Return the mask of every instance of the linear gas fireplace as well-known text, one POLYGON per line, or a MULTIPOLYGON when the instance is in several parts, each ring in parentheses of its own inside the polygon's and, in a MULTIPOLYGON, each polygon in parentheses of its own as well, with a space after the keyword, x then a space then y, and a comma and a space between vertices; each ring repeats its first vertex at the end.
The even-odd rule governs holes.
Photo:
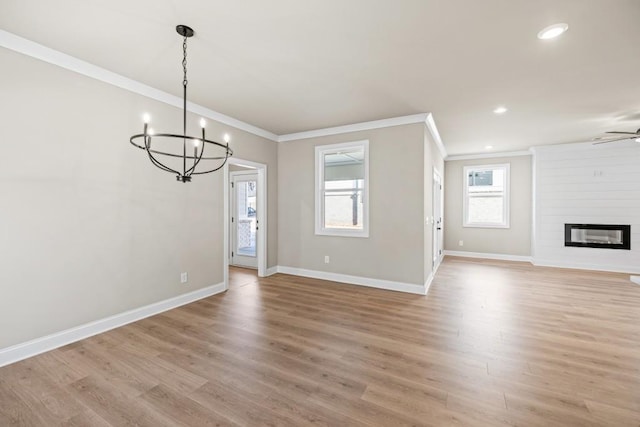
POLYGON ((565 224, 565 246, 584 247, 597 248, 630 250, 630 225, 592 224, 565 224))

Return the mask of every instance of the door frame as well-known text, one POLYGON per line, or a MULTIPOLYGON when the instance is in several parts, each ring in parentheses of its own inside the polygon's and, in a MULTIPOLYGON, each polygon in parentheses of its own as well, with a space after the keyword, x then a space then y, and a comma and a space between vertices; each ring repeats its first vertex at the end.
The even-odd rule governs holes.
POLYGON ((443 202, 444 190, 444 184, 441 175, 437 169, 433 168, 432 206, 433 229, 432 230, 432 271, 435 271, 441 263, 443 256, 444 224, 444 218, 443 214, 444 210, 443 202), (439 201, 438 198, 438 190, 435 186, 439 186, 439 201))
POLYGON ((267 184, 267 165, 262 163, 255 162, 238 158, 230 157, 223 168, 223 200, 224 245, 223 260, 223 273, 225 290, 229 290, 230 232, 230 200, 231 199, 229 166, 231 164, 255 169, 258 175, 257 184, 257 219, 258 223, 257 240, 257 253, 258 277, 266 277, 267 263, 267 184))
MULTIPOLYGON (((233 219, 237 206, 237 193, 233 186, 234 181, 238 181, 238 177, 247 176, 255 177, 256 185, 256 196, 258 196, 257 191, 257 177, 258 173, 256 169, 247 169, 240 171, 229 171, 229 178, 231 186, 230 191, 230 198, 229 213, 233 219)), ((234 257, 233 254, 235 249, 235 245, 237 245, 237 221, 239 221, 238 215, 236 211, 236 222, 231 220, 229 245, 230 261, 230 265, 237 265, 231 263, 234 257)), ((240 266, 257 269, 257 248, 258 242, 256 239, 256 244, 255 266, 241 265, 240 266)), ((257 230, 259 230, 259 220, 256 213, 256 218, 258 221, 257 226, 257 230)), ((257 203, 259 203, 259 197, 256 197, 257 203)), ((236 256, 241 256, 243 255, 236 254, 236 256)), ((259 207, 256 203, 256 209, 259 207)), ((256 232, 256 238, 258 237, 256 232)))

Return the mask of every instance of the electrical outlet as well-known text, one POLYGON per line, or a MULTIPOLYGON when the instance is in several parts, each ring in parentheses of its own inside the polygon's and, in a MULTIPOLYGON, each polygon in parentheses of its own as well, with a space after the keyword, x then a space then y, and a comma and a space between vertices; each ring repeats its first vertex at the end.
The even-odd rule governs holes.
POLYGON ((459 242, 459 246, 463 246, 464 243, 463 240, 460 240, 459 242))
POLYGON ((326 256, 325 254, 324 261, 326 264, 330 263, 330 258, 327 254, 326 256))
POLYGON ((183 284, 188 282, 188 273, 186 272, 182 272, 180 276, 180 282, 183 284))

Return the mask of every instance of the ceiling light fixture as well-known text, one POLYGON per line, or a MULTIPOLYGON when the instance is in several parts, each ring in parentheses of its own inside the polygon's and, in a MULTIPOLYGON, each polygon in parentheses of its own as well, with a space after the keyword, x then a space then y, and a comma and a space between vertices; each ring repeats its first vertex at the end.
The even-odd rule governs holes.
POLYGON ((493 149, 493 146, 491 145, 487 145, 486 147, 485 145, 485 150, 489 150, 493 149))
POLYGON ((546 40, 555 38, 559 36, 568 30, 569 26, 565 23, 559 23, 547 27, 543 29, 538 33, 537 37, 542 40, 546 40))
POLYGON ((200 124, 202 131, 201 137, 187 136, 187 39, 194 35, 194 30, 185 25, 177 25, 176 30, 183 38, 183 58, 182 62, 183 70, 183 131, 182 135, 167 133, 155 133, 148 126, 151 119, 149 114, 143 114, 143 133, 134 135, 130 138, 130 143, 136 147, 145 150, 152 164, 166 172, 175 173, 177 180, 185 183, 191 181, 192 175, 199 175, 214 172, 222 168, 233 153, 229 146, 229 135, 225 133, 224 138, 226 145, 218 142, 206 139, 205 133, 206 121, 201 117, 200 124), (205 146, 212 148, 211 153, 204 157, 205 146), (171 166, 160 161, 157 156, 163 156, 164 162, 171 161, 171 166), (193 155, 187 153, 193 147, 193 155), (152 150, 152 138, 154 142, 154 147, 152 150), (197 169, 199 165, 202 169, 197 169))
POLYGON ((507 112, 508 110, 507 108, 503 106, 500 106, 496 108, 492 111, 496 114, 503 114, 507 112))

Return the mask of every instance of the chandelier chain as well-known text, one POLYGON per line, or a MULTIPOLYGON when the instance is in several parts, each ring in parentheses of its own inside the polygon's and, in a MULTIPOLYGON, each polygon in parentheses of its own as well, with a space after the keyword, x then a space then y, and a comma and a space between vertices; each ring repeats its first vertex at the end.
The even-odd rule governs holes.
POLYGON ((183 46, 183 61, 182 61, 184 77, 183 78, 183 86, 187 86, 188 83, 187 78, 187 37, 184 37, 183 46))

